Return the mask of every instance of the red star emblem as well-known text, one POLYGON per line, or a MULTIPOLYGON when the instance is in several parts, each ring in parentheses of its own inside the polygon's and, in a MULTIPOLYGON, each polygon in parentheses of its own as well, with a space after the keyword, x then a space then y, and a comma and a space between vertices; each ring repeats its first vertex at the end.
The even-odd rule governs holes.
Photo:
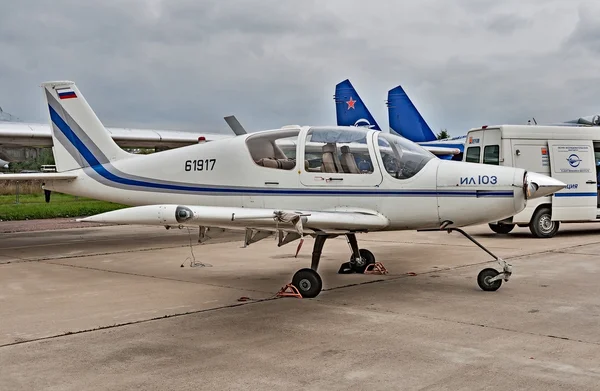
POLYGON ((355 101, 351 96, 349 101, 346 101, 347 105, 348 105, 347 110, 351 109, 355 109, 355 107, 354 106, 356 101, 355 101))

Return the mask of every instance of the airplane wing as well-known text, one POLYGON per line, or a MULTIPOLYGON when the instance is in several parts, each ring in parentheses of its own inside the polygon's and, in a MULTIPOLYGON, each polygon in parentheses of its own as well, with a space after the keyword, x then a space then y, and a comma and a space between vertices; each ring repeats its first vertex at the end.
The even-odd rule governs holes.
POLYGON ((42 172, 38 173, 33 173, 11 174, 4 174, 0 173, 0 181, 10 181, 8 180, 16 181, 39 180, 74 180, 79 175, 72 173, 67 172, 61 173, 47 173, 42 172))
POLYGON ((188 226, 202 226, 235 229, 254 229, 272 232, 282 231, 298 233, 298 238, 304 235, 318 233, 341 234, 351 232, 361 232, 382 230, 388 226, 390 222, 386 217, 374 211, 348 211, 344 210, 334 211, 312 211, 280 210, 256 208, 221 207, 171 205, 147 205, 128 208, 108 212, 77 220, 83 222, 91 222, 117 224, 129 224, 175 226, 183 225, 188 226))
POLYGON ((451 155, 451 156, 459 154, 461 151, 457 148, 441 147, 425 145, 421 145, 423 148, 436 155, 441 156, 451 155))
MULTIPOLYGON (((166 148, 175 148, 198 143, 199 137, 203 137, 207 141, 211 141, 233 137, 229 135, 201 132, 187 132, 167 130, 138 129, 120 128, 107 128, 113 139, 120 147, 131 148, 153 148, 157 147, 166 148)), ((9 122, 0 122, 0 145, 18 147, 52 147, 52 142, 51 131, 49 125, 40 124, 9 122)))

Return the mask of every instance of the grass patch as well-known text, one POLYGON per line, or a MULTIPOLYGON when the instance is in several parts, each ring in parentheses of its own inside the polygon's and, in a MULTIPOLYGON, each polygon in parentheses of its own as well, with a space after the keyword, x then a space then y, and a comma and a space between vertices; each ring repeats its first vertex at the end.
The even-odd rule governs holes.
POLYGON ((125 207, 124 205, 78 197, 63 194, 53 193, 51 197, 50 203, 46 203, 43 194, 34 194, 20 195, 18 205, 14 195, 4 195, 0 196, 0 221, 15 220, 42 219, 65 217, 73 217, 88 216, 113 210, 119 209, 125 207))

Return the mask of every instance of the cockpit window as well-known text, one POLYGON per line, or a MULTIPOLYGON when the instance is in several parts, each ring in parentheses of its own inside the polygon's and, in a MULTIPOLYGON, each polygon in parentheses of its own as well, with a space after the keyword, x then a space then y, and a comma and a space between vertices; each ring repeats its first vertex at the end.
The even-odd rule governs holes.
POLYGON ((373 173, 373 163, 369 151, 367 141, 368 130, 358 128, 354 129, 329 127, 331 128, 314 128, 310 129, 307 135, 305 146, 305 170, 309 172, 320 172, 354 174, 369 174, 373 173))
POLYGON ((407 179, 417 174, 431 159, 436 157, 426 150, 414 143, 401 137, 388 133, 379 132, 378 137, 378 141, 379 151, 386 171, 395 178, 400 179, 407 179))
POLYGON ((289 130, 282 130, 267 132, 262 132, 258 134, 250 136, 246 141, 247 147, 254 162, 258 165, 263 167, 287 170, 291 170, 295 168, 296 164, 296 143, 300 129, 291 129, 289 130))

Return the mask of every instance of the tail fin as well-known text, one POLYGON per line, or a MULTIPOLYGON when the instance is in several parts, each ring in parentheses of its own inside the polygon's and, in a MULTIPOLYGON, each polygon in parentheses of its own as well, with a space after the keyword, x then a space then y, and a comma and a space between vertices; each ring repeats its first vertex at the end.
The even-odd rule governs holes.
POLYGON ((348 79, 336 84, 334 99, 336 106, 337 126, 361 126, 371 128, 369 129, 381 130, 379 126, 348 79))
POLYGON ((112 161, 129 157, 130 154, 122 150, 114 141, 74 83, 69 81, 43 82, 44 95, 48 105, 50 124, 52 130, 53 150, 57 171, 60 172, 102 164, 112 161))
POLYGON ((399 85, 388 92, 388 102, 387 100, 388 110, 390 131, 400 135, 414 142, 423 142, 436 140, 437 138, 431 129, 425 121, 401 86, 399 85))

